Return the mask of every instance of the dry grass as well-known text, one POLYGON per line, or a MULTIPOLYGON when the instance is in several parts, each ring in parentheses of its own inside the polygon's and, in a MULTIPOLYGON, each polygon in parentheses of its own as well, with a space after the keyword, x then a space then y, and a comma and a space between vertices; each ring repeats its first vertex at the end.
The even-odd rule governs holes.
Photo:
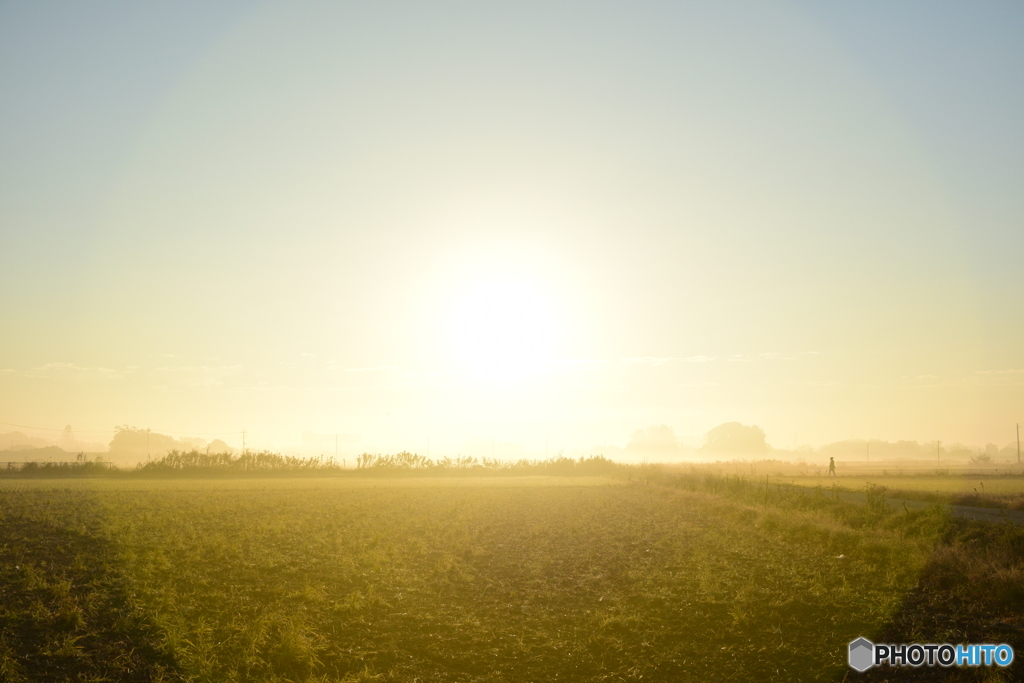
POLYGON ((1010 536, 971 555, 971 539, 948 535, 933 553, 948 522, 937 510, 907 513, 773 490, 766 505, 763 489, 723 478, 646 484, 648 476, 627 485, 600 479, 297 481, 76 482, 68 487, 9 485, 0 490, 0 528, 5 529, 0 567, 8 607, 0 621, 0 668, 34 679, 46 679, 48 661, 76 662, 65 680, 178 678, 199 681, 369 681, 840 680, 845 674, 845 644, 859 635, 876 636, 914 622, 914 595, 937 595, 1001 576, 995 604, 1018 599, 1012 588, 1020 577, 1010 536), (61 572, 48 568, 62 548, 72 549, 61 572), (112 652, 131 652, 135 660, 117 659, 112 652), (989 565, 970 559, 990 555, 989 565))

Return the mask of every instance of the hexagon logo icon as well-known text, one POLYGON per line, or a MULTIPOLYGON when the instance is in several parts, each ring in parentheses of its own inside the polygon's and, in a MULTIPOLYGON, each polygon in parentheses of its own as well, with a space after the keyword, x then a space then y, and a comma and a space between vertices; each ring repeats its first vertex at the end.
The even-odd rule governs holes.
POLYGON ((873 664, 874 647, 873 643, 862 637, 861 637, 849 643, 848 658, 848 662, 850 667, 859 672, 863 672, 870 668, 873 664))

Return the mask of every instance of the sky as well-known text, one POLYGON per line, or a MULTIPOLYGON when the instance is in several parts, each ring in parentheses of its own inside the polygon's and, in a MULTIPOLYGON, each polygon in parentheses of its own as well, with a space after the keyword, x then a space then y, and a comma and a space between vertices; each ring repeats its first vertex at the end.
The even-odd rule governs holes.
POLYGON ((723 421, 759 425, 776 448, 862 438, 1009 444, 1024 413, 1024 70, 1024 7, 1017 3, 862 2, 558 3, 0 2, 0 430, 63 429, 103 442, 118 424, 223 440, 286 451, 306 433, 341 434, 351 450, 459 453, 481 443, 518 443, 533 452, 584 452, 595 446, 624 446, 635 429, 664 424, 689 446, 723 421))

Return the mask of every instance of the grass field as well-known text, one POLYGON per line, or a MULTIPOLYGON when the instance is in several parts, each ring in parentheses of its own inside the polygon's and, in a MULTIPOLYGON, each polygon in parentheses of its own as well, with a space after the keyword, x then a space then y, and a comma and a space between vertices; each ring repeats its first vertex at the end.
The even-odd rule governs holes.
MULTIPOLYGON (((845 644, 859 635, 980 641, 1014 620, 1024 564, 1013 550, 1024 537, 954 527, 938 510, 894 514, 880 506, 843 504, 804 495, 762 501, 725 480, 634 482, 595 478, 526 478, 473 479, 85 480, 0 481, 0 680, 372 681, 702 681, 717 680, 838 681, 846 677, 845 644), (971 584, 985 579, 988 603, 969 603, 971 584), (936 599, 947 609, 962 597, 962 613, 935 618, 936 599)), ((964 673, 962 680, 1011 680, 1014 671, 964 673)))

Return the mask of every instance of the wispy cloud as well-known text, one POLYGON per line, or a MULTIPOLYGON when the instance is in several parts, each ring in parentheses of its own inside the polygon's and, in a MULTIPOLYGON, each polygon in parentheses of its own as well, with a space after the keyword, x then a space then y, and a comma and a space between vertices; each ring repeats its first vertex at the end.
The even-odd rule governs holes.
POLYGON ((119 379, 123 377, 119 371, 104 367, 86 367, 64 362, 52 362, 27 370, 24 376, 35 379, 69 379, 76 380, 99 379, 119 379))

